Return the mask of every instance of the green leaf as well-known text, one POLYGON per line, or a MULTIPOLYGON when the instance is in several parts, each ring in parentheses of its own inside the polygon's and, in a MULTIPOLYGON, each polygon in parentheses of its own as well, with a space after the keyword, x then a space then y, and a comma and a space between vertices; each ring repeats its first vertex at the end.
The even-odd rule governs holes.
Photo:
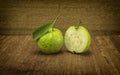
POLYGON ((53 24, 52 23, 49 23, 45 24, 42 26, 36 29, 33 33, 33 39, 36 40, 37 40, 42 36, 48 32, 51 27, 52 29, 53 24))

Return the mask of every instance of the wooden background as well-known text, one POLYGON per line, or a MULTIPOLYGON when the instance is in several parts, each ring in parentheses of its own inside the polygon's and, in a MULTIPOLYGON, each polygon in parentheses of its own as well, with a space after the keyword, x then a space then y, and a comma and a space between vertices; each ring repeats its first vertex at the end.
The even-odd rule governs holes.
POLYGON ((52 22, 60 12, 61 15, 56 23, 55 27, 57 27, 63 31, 63 32, 71 25, 75 25, 79 23, 79 18, 82 22, 82 25, 88 28, 89 30, 94 32, 95 31, 109 32, 113 31, 114 32, 119 32, 120 30, 120 8, 120 4, 119 0, 90 0, 92 1, 86 0, 0 0, 0 34, 31 34, 33 31, 35 29, 40 26, 40 25, 48 22, 52 22))
POLYGON ((0 75, 120 75, 120 1, 118 0, 0 0, 0 75), (79 18, 82 22, 82 25, 89 29, 92 39, 91 45, 88 52, 84 54, 73 54, 67 51, 67 50, 64 45, 59 54, 48 55, 41 53, 38 48, 36 43, 33 39, 31 33, 32 35, 33 30, 45 23, 53 21, 60 12, 61 14, 55 26, 56 27, 62 30, 63 35, 65 31, 70 25, 74 25, 79 23, 79 18))

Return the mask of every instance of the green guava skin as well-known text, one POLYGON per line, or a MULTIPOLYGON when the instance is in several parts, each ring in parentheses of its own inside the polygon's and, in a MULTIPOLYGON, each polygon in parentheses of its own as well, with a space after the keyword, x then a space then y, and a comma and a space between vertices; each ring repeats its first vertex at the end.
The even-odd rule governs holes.
POLYGON ((65 33, 65 45, 68 50, 69 51, 73 53, 83 53, 87 52, 90 46, 91 42, 91 38, 90 34, 86 28, 82 26, 78 26, 76 29, 76 26, 70 26, 65 33))
POLYGON ((39 38, 37 45, 38 43, 38 46, 42 52, 48 54, 55 53, 59 52, 61 48, 63 45, 63 37, 62 33, 59 29, 55 28, 51 28, 53 29, 50 29, 48 33, 47 33, 41 37, 40 36, 40 40, 39 38))

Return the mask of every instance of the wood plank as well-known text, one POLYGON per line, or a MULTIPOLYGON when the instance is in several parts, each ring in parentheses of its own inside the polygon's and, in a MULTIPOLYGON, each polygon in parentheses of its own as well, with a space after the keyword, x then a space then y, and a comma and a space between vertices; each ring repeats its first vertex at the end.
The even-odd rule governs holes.
POLYGON ((1 39, 0 46, 0 74, 3 75, 44 75, 119 75, 120 73, 120 63, 119 65, 120 59, 119 49, 118 45, 120 45, 120 35, 112 35, 96 36, 92 36, 92 43, 88 53, 82 54, 73 54, 65 50, 67 50, 65 47, 65 45, 61 50, 61 52, 57 54, 47 55, 40 52, 35 41, 32 39, 31 35, 6 35, 0 35, 0 41, 1 39))
POLYGON ((7 0, 5 1, 3 0, 1 1, 0 2, 0 34, 30 34, 34 31, 33 30, 45 23, 53 21, 55 18, 59 13, 60 12, 61 14, 58 21, 57 20, 55 28, 56 27, 60 29, 64 32, 70 25, 74 25, 79 23, 79 18, 82 22, 82 25, 86 27, 91 31, 92 30, 113 31, 119 31, 120 33, 120 20, 119 22, 120 16, 119 12, 120 10, 120 4, 119 0, 114 0, 116 1, 110 0, 90 0, 92 1, 84 0, 85 1, 81 0, 56 0, 34 0, 35 1, 29 0, 31 1, 23 0, 20 1, 12 0, 11 1, 7 0))
POLYGON ((113 63, 116 63, 116 60, 118 62, 120 60, 119 55, 119 53, 116 54, 114 51, 114 48, 116 47, 112 46, 113 44, 109 41, 108 43, 108 40, 110 40, 108 37, 110 36, 103 36, 99 37, 99 36, 95 38, 93 38, 94 40, 94 42, 92 43, 96 44, 96 47, 94 47, 95 49, 96 50, 92 52, 96 52, 96 56, 94 56, 98 58, 96 58, 96 62, 99 62, 97 63, 99 67, 99 69, 100 69, 102 74, 106 73, 107 74, 112 75, 114 73, 116 75, 120 74, 119 73, 119 69, 117 69, 118 66, 119 65, 120 66, 118 63, 116 64, 113 63), (114 70, 109 69, 111 68, 114 68, 114 70), (116 65, 117 65, 116 67, 115 65, 116 65))

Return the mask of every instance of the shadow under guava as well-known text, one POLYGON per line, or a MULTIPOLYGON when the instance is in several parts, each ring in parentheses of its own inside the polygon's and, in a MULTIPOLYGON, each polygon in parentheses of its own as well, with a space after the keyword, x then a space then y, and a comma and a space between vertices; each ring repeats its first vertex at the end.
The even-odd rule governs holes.
POLYGON ((77 53, 75 52, 73 53, 67 50, 66 52, 70 53, 71 54, 83 56, 91 56, 92 54, 90 50, 86 51, 88 52, 82 53, 77 53))
POLYGON ((59 55, 63 53, 63 50, 58 51, 60 52, 54 53, 50 53, 48 54, 43 52, 39 50, 35 50, 34 53, 36 55, 59 55))
POLYGON ((60 50, 59 52, 55 53, 53 53, 47 54, 39 50, 35 50, 33 53, 33 54, 38 55, 54 55, 52 56, 57 55, 61 55, 62 54, 69 53, 74 55, 87 56, 91 56, 92 54, 92 53, 89 49, 87 52, 83 53, 73 53, 67 50, 60 50))

